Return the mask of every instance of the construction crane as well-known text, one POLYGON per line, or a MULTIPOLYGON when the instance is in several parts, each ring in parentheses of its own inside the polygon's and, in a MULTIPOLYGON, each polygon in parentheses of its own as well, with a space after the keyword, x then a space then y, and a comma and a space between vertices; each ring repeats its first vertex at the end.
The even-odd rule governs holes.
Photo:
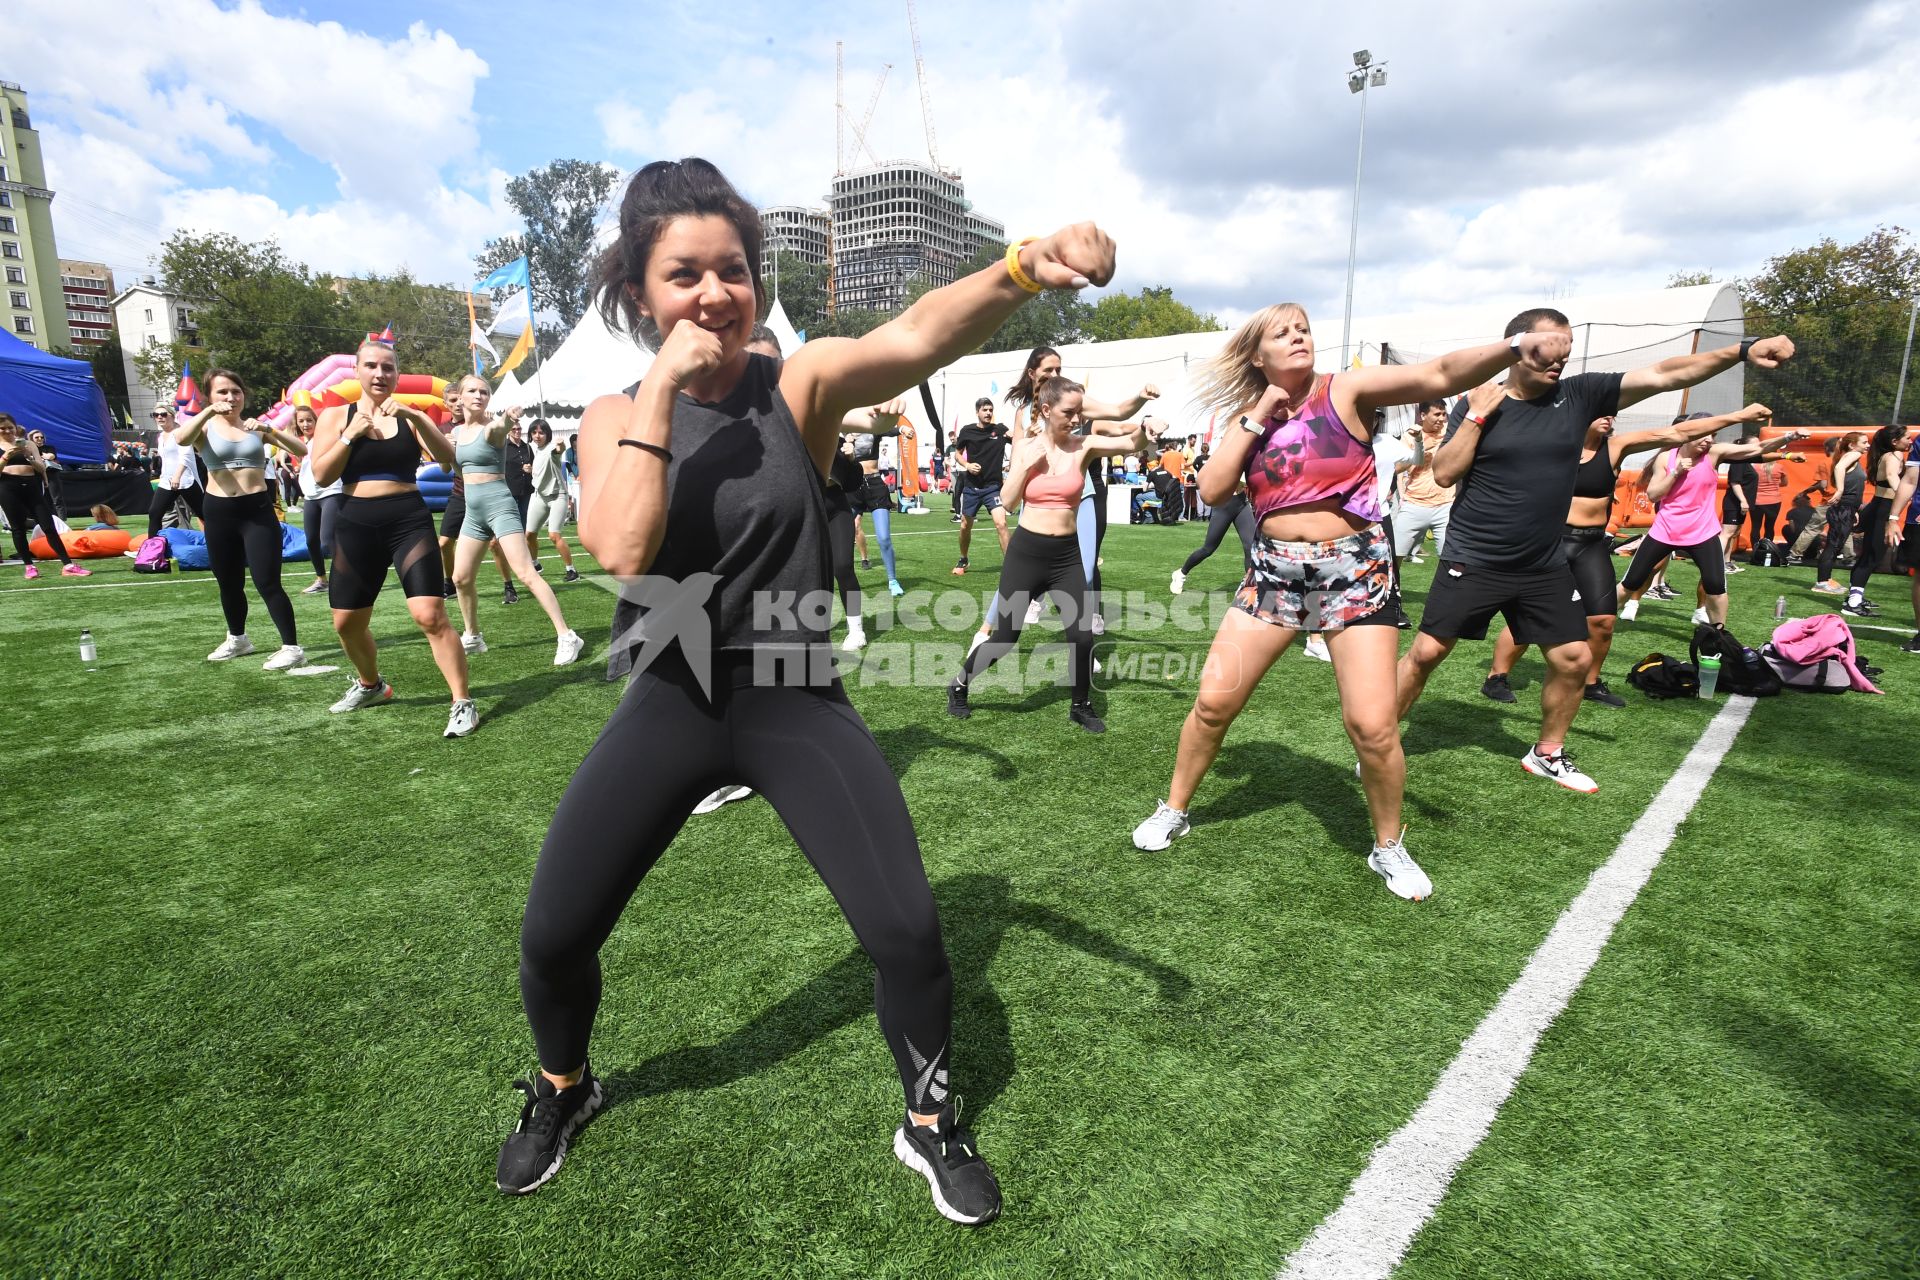
POLYGON ((840 176, 845 173, 843 132, 845 113, 844 105, 843 42, 835 41, 835 103, 836 149, 835 177, 840 176))
POLYGON ((861 123, 854 130, 855 149, 853 154, 856 164, 860 153, 863 149, 874 165, 878 166, 880 162, 867 140, 867 134, 876 109, 891 69, 891 63, 884 64, 871 96, 861 123))
POLYGON ((938 159, 934 124, 913 0, 907 0, 906 4, 920 96, 930 162, 935 170, 945 172, 938 159))

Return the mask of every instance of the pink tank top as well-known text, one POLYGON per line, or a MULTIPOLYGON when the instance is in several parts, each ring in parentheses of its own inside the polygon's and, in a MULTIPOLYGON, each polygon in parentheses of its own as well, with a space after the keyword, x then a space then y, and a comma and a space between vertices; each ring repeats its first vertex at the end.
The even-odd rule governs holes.
MULTIPOLYGON (((1677 481, 1658 505, 1654 521, 1649 531, 1652 537, 1671 546, 1693 546, 1717 537, 1720 529, 1717 468, 1706 455, 1695 461, 1691 469, 1677 481)), ((1656 465, 1671 473, 1678 461, 1679 450, 1673 450, 1661 455, 1656 465)))
POLYGON ((1376 523, 1381 516, 1373 451, 1354 437, 1340 420, 1330 401, 1331 376, 1317 386, 1303 406, 1282 424, 1266 426, 1247 465, 1247 490, 1256 518, 1261 519, 1277 511, 1331 499, 1340 500, 1342 510, 1358 518, 1376 523))
POLYGON ((1028 480, 1022 499, 1026 505, 1037 508, 1071 510, 1081 501, 1085 478, 1077 469, 1068 472, 1043 474, 1028 480))

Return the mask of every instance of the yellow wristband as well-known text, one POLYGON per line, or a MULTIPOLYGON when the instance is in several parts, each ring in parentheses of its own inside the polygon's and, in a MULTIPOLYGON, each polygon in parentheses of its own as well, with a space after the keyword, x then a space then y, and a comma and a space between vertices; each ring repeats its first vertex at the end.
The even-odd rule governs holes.
POLYGON ((1036 294, 1043 291, 1043 287, 1024 272, 1019 263, 1019 254, 1024 247, 1034 241, 1034 236, 1009 244, 1005 258, 1007 269, 1014 282, 1025 291, 1036 294))

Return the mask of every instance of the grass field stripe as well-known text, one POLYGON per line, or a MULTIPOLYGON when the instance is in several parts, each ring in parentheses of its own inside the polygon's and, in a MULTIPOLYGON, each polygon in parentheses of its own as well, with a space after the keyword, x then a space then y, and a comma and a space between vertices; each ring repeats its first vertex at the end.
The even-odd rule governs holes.
POLYGON ((164 585, 179 585, 185 583, 199 583, 215 581, 210 575, 202 578, 174 577, 158 577, 152 581, 105 583, 49 584, 39 587, 21 587, 8 589, 37 593, 51 591, 108 589, 130 587, 150 587, 164 585))
POLYGON ((1466 1041, 1413 1117, 1375 1152, 1338 1209, 1321 1224, 1278 1273, 1278 1280, 1382 1280, 1391 1274, 1444 1197, 1457 1170, 1483 1140, 1527 1066, 1542 1034, 1566 1007, 1600 955, 1613 930, 1651 876, 1750 715, 1754 699, 1735 696, 1721 709, 1670 779, 1558 921, 1508 991, 1466 1041))

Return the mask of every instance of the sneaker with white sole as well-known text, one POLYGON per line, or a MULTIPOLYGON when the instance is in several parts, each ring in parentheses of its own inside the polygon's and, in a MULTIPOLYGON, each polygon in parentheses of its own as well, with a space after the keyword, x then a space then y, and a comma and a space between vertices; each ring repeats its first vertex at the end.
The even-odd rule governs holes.
POLYGON ((456 700, 452 705, 449 720, 443 734, 446 738, 461 738, 469 735, 477 729, 479 719, 476 705, 472 699, 456 700))
POLYGON ((1184 571, 1177 569, 1172 573, 1170 584, 1170 594, 1178 595, 1183 592, 1186 579, 1186 575, 1184 571))
POLYGON ((1026 612, 1023 625, 1028 626, 1036 625, 1042 618, 1046 603, 1045 598, 1035 598, 1030 604, 1026 612))
POLYGON ((488 647, 481 632, 461 634, 461 644, 464 652, 469 655, 478 655, 488 653, 488 647))
POLYGON ((1591 795, 1599 790, 1598 784, 1575 764, 1570 752, 1564 748, 1549 756, 1542 756, 1536 747, 1529 750, 1522 762, 1524 769, 1531 774, 1547 778, 1570 790, 1591 795))
POLYGON ((570 630, 558 638, 553 665, 558 666, 568 665, 578 660, 585 650, 586 642, 577 632, 570 630))
POLYGON ((1696 625, 1707 624, 1710 620, 1705 606, 1695 608, 1690 618, 1690 622, 1696 625))
POLYGON ((908 1117, 896 1132, 893 1147, 898 1160, 927 1179, 937 1211, 951 1221, 967 1225, 981 1225, 994 1219, 1001 1212, 1001 1193, 994 1175, 978 1152, 972 1133, 957 1126, 954 1107, 942 1108, 936 1126, 917 1125, 908 1117))
POLYGON ((1304 646, 1304 651, 1308 657, 1319 661, 1331 663, 1332 659, 1325 640, 1319 633, 1309 634, 1304 646))
POLYGON ((1630 598, 1621 605, 1618 615, 1619 621, 1632 621, 1636 619, 1639 607, 1639 600, 1630 598))
POLYGON ((303 648, 297 645, 283 645, 263 663, 262 669, 268 671, 285 670, 302 664, 306 658, 303 648))
POLYGON ((992 632, 977 630, 969 644, 966 657, 970 658, 977 649, 990 638, 992 632))
POLYGON ((317 580, 301 591, 302 595, 318 595, 327 593, 330 588, 326 580, 317 580))
POLYGON ((1367 866, 1384 879, 1389 890, 1403 899, 1419 902, 1432 895, 1433 887, 1430 879, 1405 850, 1403 834, 1384 846, 1376 844, 1367 858, 1367 866))
POLYGON ((373 686, 363 685, 357 678, 351 681, 345 695, 330 707, 330 712, 341 713, 353 711, 372 704, 390 701, 394 698, 394 688, 382 678, 373 686))
POLYGON ((243 633, 239 635, 229 634, 223 642, 206 657, 209 662, 221 662, 252 654, 255 650, 249 638, 243 633))
POLYGON ((1191 829, 1187 812, 1172 808, 1165 800, 1158 801, 1155 812, 1135 828, 1131 838, 1137 850, 1152 852, 1166 849, 1174 839, 1188 834, 1191 829))
POLYGON ((849 625, 848 633, 841 646, 841 650, 845 652, 856 652, 865 647, 867 641, 862 627, 857 622, 849 625))
POLYGON ((559 1170, 573 1137, 601 1107, 606 1099, 602 1084, 587 1068, 578 1084, 565 1089, 558 1088, 542 1073, 534 1072, 531 1079, 515 1081, 513 1087, 528 1095, 517 1127, 504 1144, 497 1161, 496 1186, 505 1194, 526 1194, 539 1188, 559 1170))
POLYGON ((719 788, 700 801, 693 810, 695 816, 714 812, 727 803, 748 798, 754 793, 750 787, 742 785, 727 785, 719 788))
POLYGON ((563 583, 573 583, 581 580, 581 576, 577 569, 570 565, 566 568, 562 579, 563 583))

